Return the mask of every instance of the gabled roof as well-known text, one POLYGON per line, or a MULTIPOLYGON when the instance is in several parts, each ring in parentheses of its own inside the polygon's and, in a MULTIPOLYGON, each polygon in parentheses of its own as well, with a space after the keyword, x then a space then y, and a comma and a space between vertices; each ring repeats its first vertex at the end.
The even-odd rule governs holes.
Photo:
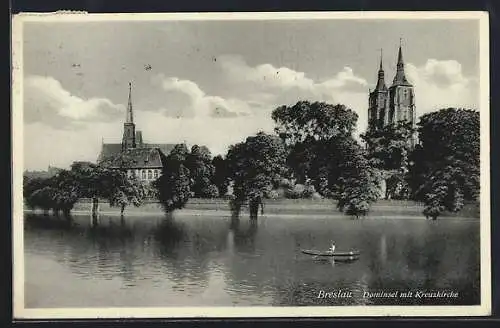
POLYGON ((103 143, 102 145, 102 149, 97 161, 98 163, 111 157, 113 157, 121 153, 122 149, 122 143, 116 144, 103 143))
POLYGON ((158 148, 131 148, 133 149, 128 149, 113 156, 108 157, 100 163, 112 168, 163 168, 162 156, 158 148))
POLYGON ((144 144, 139 148, 132 148, 122 151, 122 144, 103 144, 101 153, 97 162, 110 167, 121 168, 161 168, 163 165, 162 159, 170 153, 175 146, 175 144, 144 144))
POLYGON ((177 144, 154 144, 146 143, 142 145, 142 148, 159 148, 165 156, 168 156, 172 150, 173 150, 176 145, 177 144))

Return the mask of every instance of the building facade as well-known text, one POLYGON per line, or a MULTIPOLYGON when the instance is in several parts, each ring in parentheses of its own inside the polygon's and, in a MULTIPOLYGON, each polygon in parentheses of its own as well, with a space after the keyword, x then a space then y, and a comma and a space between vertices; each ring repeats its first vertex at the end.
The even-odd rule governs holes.
MULTIPOLYGON (((413 85, 409 83, 406 77, 404 67, 404 63, 401 44, 398 51, 397 68, 391 87, 387 87, 385 80, 385 73, 383 69, 383 60, 381 54, 377 83, 375 89, 369 93, 368 121, 369 129, 379 129, 391 124, 406 121, 414 128, 416 127, 416 118, 415 95, 413 85)), ((416 133, 409 139, 413 148, 417 142, 416 133)))
POLYGON ((126 171, 129 177, 134 177, 141 181, 150 182, 154 181, 161 175, 166 157, 175 146, 175 144, 154 144, 144 143, 142 137, 142 131, 137 131, 134 121, 133 109, 131 95, 131 85, 129 82, 129 91, 125 122, 124 121, 122 143, 103 143, 101 151, 97 162, 101 165, 126 171))

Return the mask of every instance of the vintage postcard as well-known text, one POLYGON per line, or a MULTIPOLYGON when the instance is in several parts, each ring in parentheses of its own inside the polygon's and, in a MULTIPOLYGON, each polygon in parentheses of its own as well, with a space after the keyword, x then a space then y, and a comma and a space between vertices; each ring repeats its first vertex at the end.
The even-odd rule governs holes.
POLYGON ((101 14, 68 13, 22 14, 13 17, 13 179, 14 318, 133 318, 411 316, 485 316, 491 312, 489 117, 489 51, 488 14, 481 12, 305 12, 293 13, 101 14))

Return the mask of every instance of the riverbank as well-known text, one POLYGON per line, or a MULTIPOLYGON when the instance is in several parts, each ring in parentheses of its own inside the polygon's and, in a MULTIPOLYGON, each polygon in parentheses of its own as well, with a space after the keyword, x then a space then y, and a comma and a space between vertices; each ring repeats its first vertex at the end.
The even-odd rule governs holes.
MULTIPOLYGON (((347 217, 336 208, 336 202, 326 199, 315 200, 307 199, 281 199, 277 200, 265 200, 264 208, 265 217, 272 217, 276 216, 287 217, 308 217, 312 218, 316 217, 320 218, 329 217, 347 217)), ((419 203, 411 201, 389 200, 380 200, 373 204, 367 217, 408 218, 424 218, 422 213, 423 205, 419 203)), ((184 209, 175 211, 176 215, 199 216, 207 215, 214 216, 230 216, 229 201, 224 199, 190 199, 184 209)), ((148 202, 139 207, 130 206, 125 209, 125 216, 155 216, 164 214, 161 204, 157 202, 148 202)), ((444 213, 441 217, 479 218, 479 204, 471 203, 473 204, 466 204, 460 212, 456 213, 444 213)), ((91 204, 90 200, 85 199, 76 203, 72 211, 73 214, 90 214, 91 204)), ((116 207, 110 207, 108 202, 100 201, 100 214, 105 215, 120 215, 120 209, 116 207)), ((242 209, 242 216, 248 215, 247 207, 242 209)))

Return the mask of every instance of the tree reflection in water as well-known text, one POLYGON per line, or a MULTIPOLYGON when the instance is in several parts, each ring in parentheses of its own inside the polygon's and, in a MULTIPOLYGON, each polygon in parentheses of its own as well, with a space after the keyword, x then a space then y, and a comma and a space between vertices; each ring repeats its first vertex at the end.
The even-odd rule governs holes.
MULTIPOLYGON (((260 217, 258 221, 251 221, 246 217, 235 221, 228 217, 204 216, 179 216, 175 214, 169 217, 118 217, 101 216, 97 224, 92 225, 89 216, 73 216, 70 221, 60 217, 26 214, 25 219, 25 251, 29 259, 42 258, 45 263, 57 262, 50 274, 56 286, 60 275, 75 289, 89 284, 81 284, 82 278, 97 282, 113 291, 127 290, 130 295, 135 295, 148 305, 173 306, 182 298, 207 305, 292 305, 389 304, 388 298, 370 299, 362 298, 363 291, 427 288, 454 289, 463 295, 455 304, 472 304, 479 299, 479 235, 477 222, 464 222, 459 220, 434 222, 422 220, 382 220, 300 219, 273 217, 260 217), (360 260, 349 264, 314 261, 311 257, 301 253, 300 248, 319 249, 328 246, 333 237, 340 250, 357 248, 361 251, 360 260), (318 291, 345 289, 354 291, 351 299, 317 300, 318 291), (203 292, 209 293, 212 298, 200 299, 203 292), (72 274, 59 273, 61 266, 72 274)), ((31 290, 27 295, 41 304, 48 295, 31 290)), ((28 284, 37 284, 37 272, 26 272, 28 284)), ((92 291, 103 302, 114 294, 104 295, 97 289, 92 291)), ((61 307, 67 302, 72 301, 61 299, 61 307)), ((55 292, 51 297, 63 297, 55 292)), ((138 299, 137 306, 144 305, 138 299)), ((135 301, 129 299, 127 306, 135 301)), ((111 304, 122 304, 116 300, 111 304)))

